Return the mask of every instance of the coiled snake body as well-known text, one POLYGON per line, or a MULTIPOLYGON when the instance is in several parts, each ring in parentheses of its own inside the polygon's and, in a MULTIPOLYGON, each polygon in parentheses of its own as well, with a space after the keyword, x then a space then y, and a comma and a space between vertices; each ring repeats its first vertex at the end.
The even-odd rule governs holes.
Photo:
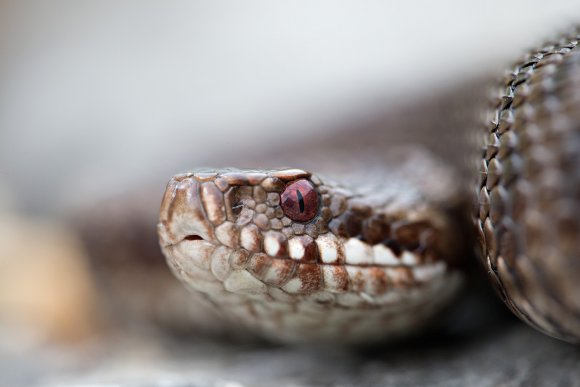
MULTIPOLYGON (((315 149, 299 167, 270 170, 208 169, 179 174, 171 179, 164 196, 158 228, 160 243, 172 271, 191 292, 193 314, 210 316, 208 325, 225 323, 226 329, 247 331, 278 341, 368 342, 395 337, 419 330, 452 301, 464 281, 461 265, 478 254, 504 301, 525 322, 550 335, 571 342, 580 341, 580 167, 580 34, 576 31, 531 53, 514 65, 500 86, 483 133, 471 120, 480 109, 470 108, 466 98, 422 114, 404 119, 423 129, 421 138, 444 147, 388 148, 399 141, 383 129, 345 140, 347 147, 327 142, 332 155, 315 149), (327 164, 340 164, 341 174, 317 175, 300 168, 324 170, 327 164)), ((410 130, 409 138, 421 140, 410 130)))
POLYGON ((479 187, 479 233, 484 246, 484 263, 504 300, 513 312, 529 324, 550 335, 571 342, 580 342, 580 242, 580 52, 577 45, 580 34, 576 31, 531 53, 514 66, 500 85, 500 91, 490 118, 480 165, 481 176, 479 187))

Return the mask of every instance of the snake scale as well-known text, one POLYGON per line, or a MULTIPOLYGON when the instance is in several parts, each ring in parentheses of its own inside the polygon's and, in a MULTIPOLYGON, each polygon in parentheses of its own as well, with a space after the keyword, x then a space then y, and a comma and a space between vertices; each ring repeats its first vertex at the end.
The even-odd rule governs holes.
POLYGON ((398 133, 388 130, 389 122, 381 122, 321 140, 314 136, 296 148, 278 151, 273 159, 291 163, 297 167, 272 169, 200 169, 175 175, 166 187, 158 223, 159 242, 171 271, 187 289, 186 293, 161 265, 151 233, 149 217, 139 213, 138 199, 115 208, 118 223, 107 222, 103 212, 84 234, 88 245, 106 272, 113 295, 143 313, 184 329, 239 332, 283 342, 316 342, 365 343, 404 336, 429 326, 468 284, 464 271, 465 262, 479 258, 504 302, 522 320, 546 334, 570 342, 580 342, 580 130, 580 29, 572 32, 533 51, 515 63, 497 85, 489 108, 480 98, 489 89, 479 84, 465 92, 451 92, 451 98, 442 97, 417 112, 403 111, 397 121, 398 133), (110 235, 121 234, 131 227, 132 247, 110 235), (481 112, 487 109, 487 125, 480 124, 481 112), (95 232, 95 223, 105 225, 95 232))

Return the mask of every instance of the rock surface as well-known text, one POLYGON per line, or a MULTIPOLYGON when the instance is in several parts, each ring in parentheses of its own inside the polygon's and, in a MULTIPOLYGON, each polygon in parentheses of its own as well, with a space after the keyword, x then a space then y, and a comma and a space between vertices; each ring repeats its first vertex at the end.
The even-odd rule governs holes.
POLYGON ((520 323, 509 322, 484 335, 460 340, 447 337, 434 337, 400 345, 363 350, 340 348, 283 347, 263 345, 240 345, 207 341, 193 341, 186 344, 176 341, 156 339, 146 336, 118 338, 77 353, 44 350, 31 355, 0 352, 0 385, 59 386, 185 387, 210 386, 230 387, 247 386, 508 386, 580 386, 580 348, 557 341, 534 331, 520 323))

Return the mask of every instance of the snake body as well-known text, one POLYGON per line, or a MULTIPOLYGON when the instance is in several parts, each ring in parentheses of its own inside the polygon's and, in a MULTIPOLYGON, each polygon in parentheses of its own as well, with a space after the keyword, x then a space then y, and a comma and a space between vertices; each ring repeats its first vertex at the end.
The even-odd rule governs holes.
POLYGON ((490 112, 489 125, 484 134, 478 191, 479 204, 478 225, 484 252, 483 262, 503 299, 513 312, 524 321, 547 334, 571 342, 580 342, 580 241, 580 50, 578 46, 580 31, 576 30, 531 52, 514 65, 500 85, 498 95, 490 112))
MULTIPOLYGON (((311 138, 286 152, 278 151, 273 159, 297 167, 276 169, 200 169, 175 175, 166 187, 158 223, 158 238, 170 269, 188 291, 172 280, 153 252, 142 232, 131 245, 119 241, 117 228, 103 220, 100 233, 90 226, 86 236, 97 255, 108 257, 107 274, 119 298, 127 299, 127 305, 139 305, 140 316, 161 316, 166 325, 244 333, 284 342, 321 341, 339 343, 363 343, 400 337, 426 328, 468 285, 462 266, 478 256, 502 299, 519 318, 547 334, 571 342, 580 342, 580 159, 580 33, 576 30, 531 52, 515 63, 498 85, 490 108, 478 98, 488 90, 479 84, 441 98, 365 129, 321 139, 311 138), (138 276, 148 279, 133 287, 128 278, 138 276), (479 113, 486 111, 490 124, 482 126, 479 113)), ((143 227, 143 217, 126 213, 118 228, 143 227)))

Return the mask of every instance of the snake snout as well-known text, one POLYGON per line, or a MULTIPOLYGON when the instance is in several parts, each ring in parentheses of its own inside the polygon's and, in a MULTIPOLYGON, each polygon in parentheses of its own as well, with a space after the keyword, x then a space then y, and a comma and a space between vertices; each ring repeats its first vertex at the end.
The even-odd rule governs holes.
POLYGON ((186 175, 184 176, 176 176, 168 183, 161 207, 160 215, 159 232, 161 243, 166 246, 173 245, 185 240, 190 241, 211 241, 215 238, 214 233, 203 206, 200 196, 201 185, 199 181, 191 176, 186 175))

